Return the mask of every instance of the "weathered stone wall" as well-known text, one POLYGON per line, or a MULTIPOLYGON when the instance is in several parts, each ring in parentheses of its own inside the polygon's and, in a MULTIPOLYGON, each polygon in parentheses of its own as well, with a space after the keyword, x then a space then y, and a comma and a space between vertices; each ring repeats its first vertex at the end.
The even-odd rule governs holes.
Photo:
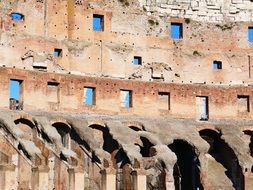
MULTIPOLYGON (((216 85, 225 84, 252 84, 252 43, 248 41, 248 28, 252 23, 241 18, 239 14, 244 14, 243 10, 234 15, 238 21, 226 20, 229 15, 221 8, 221 14, 225 18, 219 23, 202 22, 193 18, 188 19, 186 16, 160 15, 159 11, 152 13, 145 11, 138 1, 85 1, 81 4, 74 5, 74 1, 55 1, 49 0, 42 2, 30 0, 24 2, 16 1, 1 1, 1 14, 0 42, 1 66, 24 68, 31 70, 39 70, 43 67, 45 71, 86 75, 91 76, 102 76, 112 78, 120 78, 136 80, 185 83, 204 83, 216 85), (178 22, 183 24, 183 38, 179 40, 173 40, 170 36, 170 28, 171 22, 178 22), (92 25, 93 14, 104 15, 104 31, 94 33, 92 25), (24 16, 24 20, 17 22, 13 21, 10 16, 11 12, 21 12, 24 16), (213 70, 213 60, 222 61, 222 69, 218 71, 213 70), (133 65, 133 56, 142 56, 142 65, 133 65), (52 57, 55 48, 62 48, 62 55, 58 58, 52 57)), ((237 6, 244 6, 248 20, 252 19, 251 1, 235 2, 224 1, 222 7, 237 6)), ((209 11, 202 8, 207 3, 209 7, 210 2, 198 1, 200 7, 196 14, 209 11)), ((180 3, 180 6, 197 3, 185 1, 180 3)), ((176 8, 179 2, 173 1, 176 8)), ((202 18, 200 15, 195 18, 202 18)))
POLYGON ((144 6, 145 10, 151 13, 156 12, 161 15, 166 15, 174 17, 188 18, 199 21, 212 22, 226 22, 230 21, 235 22, 242 21, 247 22, 252 21, 253 17, 252 10, 253 2, 250 0, 139 0, 140 4, 144 6))
POLYGON ((1 91, 0 96, 1 101, 0 106, 3 109, 9 109, 9 95, 10 91, 9 87, 10 79, 22 80, 22 92, 21 94, 24 107, 22 108, 25 110, 41 111, 68 112, 82 113, 87 111, 92 113, 116 115, 133 115, 157 117, 191 118, 197 120, 197 105, 196 96, 208 96, 209 119, 213 120, 226 119, 232 119, 239 120, 244 119, 251 120, 253 116, 252 109, 252 98, 253 96, 251 86, 215 86, 200 84, 182 84, 147 82, 108 79, 104 78, 86 77, 51 73, 47 73, 5 68, 1 68, 0 73, 1 77, 0 86, 1 91), (95 88, 95 101, 94 105, 86 105, 83 101, 84 97, 83 88, 88 86, 95 88), (126 108, 121 106, 120 90, 132 90, 132 107, 126 108), (249 96, 249 110, 244 112, 240 112, 238 96, 249 96), (159 98, 159 92, 170 93, 169 102, 169 107, 165 108, 159 98), (58 95, 56 93, 51 96, 49 92, 48 82, 54 82, 58 84, 58 95), (54 96, 59 96, 56 101, 54 96))

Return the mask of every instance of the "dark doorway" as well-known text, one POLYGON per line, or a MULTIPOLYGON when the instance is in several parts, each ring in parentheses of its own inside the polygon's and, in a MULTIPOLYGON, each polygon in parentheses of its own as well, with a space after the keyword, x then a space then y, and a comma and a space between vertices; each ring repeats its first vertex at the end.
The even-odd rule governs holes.
POLYGON ((177 158, 177 161, 174 167, 174 171, 173 172, 175 188, 177 190, 197 190, 195 189, 201 190, 203 189, 201 184, 200 181, 200 173, 199 169, 200 165, 199 160, 195 152, 193 147, 186 142, 182 140, 174 140, 174 142, 167 146, 176 154, 177 158))

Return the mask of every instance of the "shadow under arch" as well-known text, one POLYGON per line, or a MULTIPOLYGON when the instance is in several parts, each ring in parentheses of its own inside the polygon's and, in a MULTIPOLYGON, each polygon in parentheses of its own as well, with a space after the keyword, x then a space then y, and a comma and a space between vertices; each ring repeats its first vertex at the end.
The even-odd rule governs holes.
POLYGON ((245 130, 242 132, 246 135, 250 136, 250 141, 249 146, 250 150, 250 154, 253 158, 253 131, 249 130, 245 130))
POLYGON ((233 184, 233 187, 237 190, 243 190, 244 188, 244 176, 237 157, 232 148, 222 139, 221 138, 221 134, 216 131, 209 129, 204 129, 200 131, 199 132, 200 136, 205 140, 207 141, 210 146, 208 153, 218 162, 223 165, 223 167, 227 169, 225 173, 229 179, 230 179, 233 184))
POLYGON ((177 161, 175 165, 174 166, 173 171, 175 190, 194 190, 199 189, 197 190, 202 190, 203 188, 200 181, 200 163, 194 147, 187 142, 183 140, 177 139, 175 139, 172 144, 169 144, 168 147, 175 153, 177 157, 177 161))
POLYGON ((24 138, 24 139, 33 141, 35 140, 37 136, 40 131, 35 122, 32 120, 25 118, 21 117, 19 118, 18 118, 14 120, 14 124, 23 132, 22 138, 24 138))
POLYGON ((71 126, 66 124, 67 123, 60 122, 56 122, 51 125, 57 130, 57 131, 61 137, 61 141, 63 146, 67 148, 70 148, 70 140, 71 142, 70 138, 71 126))

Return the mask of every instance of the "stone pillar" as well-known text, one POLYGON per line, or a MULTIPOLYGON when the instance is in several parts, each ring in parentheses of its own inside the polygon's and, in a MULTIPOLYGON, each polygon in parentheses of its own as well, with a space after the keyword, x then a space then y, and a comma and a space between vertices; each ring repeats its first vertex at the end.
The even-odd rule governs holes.
POLYGON ((49 181, 48 179, 49 175, 48 177, 49 168, 45 167, 39 167, 41 166, 32 168, 32 175, 31 180, 32 178, 31 184, 32 186, 32 190, 48 190, 49 186, 49 181))
POLYGON ((69 190, 83 190, 85 188, 84 185, 84 173, 73 168, 69 168, 68 170, 69 178, 69 190))
POLYGON ((6 190, 17 189, 16 182, 17 181, 16 176, 15 170, 16 166, 14 165, 0 165, 0 189, 2 190, 6 190))
POLYGON ((73 168, 69 168, 68 170, 69 178, 69 190, 75 190, 75 172, 73 168))
POLYGON ((252 190, 253 184, 253 172, 252 174, 249 170, 248 172, 245 172, 244 175, 245 190, 252 190))
POLYGON ((137 171, 133 171, 131 172, 132 180, 132 190, 138 190, 138 182, 137 171))
POLYGON ((75 190, 84 190, 84 172, 80 172, 82 171, 78 172, 76 170, 75 175, 75 190))
POLYGON ((39 190, 39 171, 38 167, 33 167, 32 169, 32 173, 31 180, 32 190, 39 190))
POLYGON ((100 171, 101 175, 101 190, 116 190, 116 177, 115 172, 106 170, 105 168, 104 170, 102 170, 100 171))
POLYGON ((102 170, 100 171, 101 175, 101 190, 106 190, 106 184, 107 186, 106 181, 106 176, 107 178, 106 174, 106 170, 102 170))
POLYGON ((166 171, 166 176, 165 180, 166 186, 166 190, 175 190, 174 178, 173 174, 173 170, 169 170, 171 171, 166 171))
POLYGON ((146 190, 147 188, 147 179, 146 175, 140 173, 140 174, 137 175, 137 182, 138 186, 137 184, 137 190, 146 190))
POLYGON ((147 179, 145 174, 143 173, 146 171, 140 170, 135 170, 131 172, 132 180, 132 190, 146 190, 147 188, 147 179))
POLYGON ((39 167, 39 190, 48 190, 49 188, 49 167, 39 167))

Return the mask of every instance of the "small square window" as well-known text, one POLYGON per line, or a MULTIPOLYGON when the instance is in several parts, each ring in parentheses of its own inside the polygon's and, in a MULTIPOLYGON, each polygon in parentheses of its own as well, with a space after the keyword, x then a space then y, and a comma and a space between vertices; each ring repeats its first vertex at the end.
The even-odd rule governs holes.
POLYGON ((166 92, 158 92, 158 93, 159 109, 168 110, 170 110, 170 93, 166 92))
POLYGON ((183 38, 183 27, 182 23, 171 23, 171 38, 175 40, 177 40, 183 38))
POLYGON ((142 65, 142 58, 139 56, 134 56, 133 64, 136 65, 142 65))
POLYGON ((242 95, 238 95, 237 97, 238 111, 239 112, 244 113, 242 112, 246 113, 244 112, 249 112, 250 110, 249 96, 242 95))
POLYGON ((83 92, 84 96, 82 97, 84 97, 83 102, 85 105, 95 105, 95 88, 91 87, 84 87, 84 94, 83 92))
POLYGON ((93 17, 93 31, 103 31, 104 29, 104 17, 105 16, 101 15, 94 14, 93 17))
POLYGON ((13 21, 20 21, 24 20, 24 15, 20 13, 14 12, 12 14, 11 12, 11 17, 13 21))
POLYGON ((248 40, 249 42, 253 42, 253 25, 252 27, 248 27, 248 40))
POLYGON ((215 71, 223 69, 222 68, 222 62, 220 61, 213 61, 213 68, 215 71))
POLYGON ((121 107, 128 108, 132 107, 132 91, 128 90, 120 90, 121 106, 121 107))
POLYGON ((55 48, 54 51, 54 57, 61 57, 62 55, 62 49, 55 48))

